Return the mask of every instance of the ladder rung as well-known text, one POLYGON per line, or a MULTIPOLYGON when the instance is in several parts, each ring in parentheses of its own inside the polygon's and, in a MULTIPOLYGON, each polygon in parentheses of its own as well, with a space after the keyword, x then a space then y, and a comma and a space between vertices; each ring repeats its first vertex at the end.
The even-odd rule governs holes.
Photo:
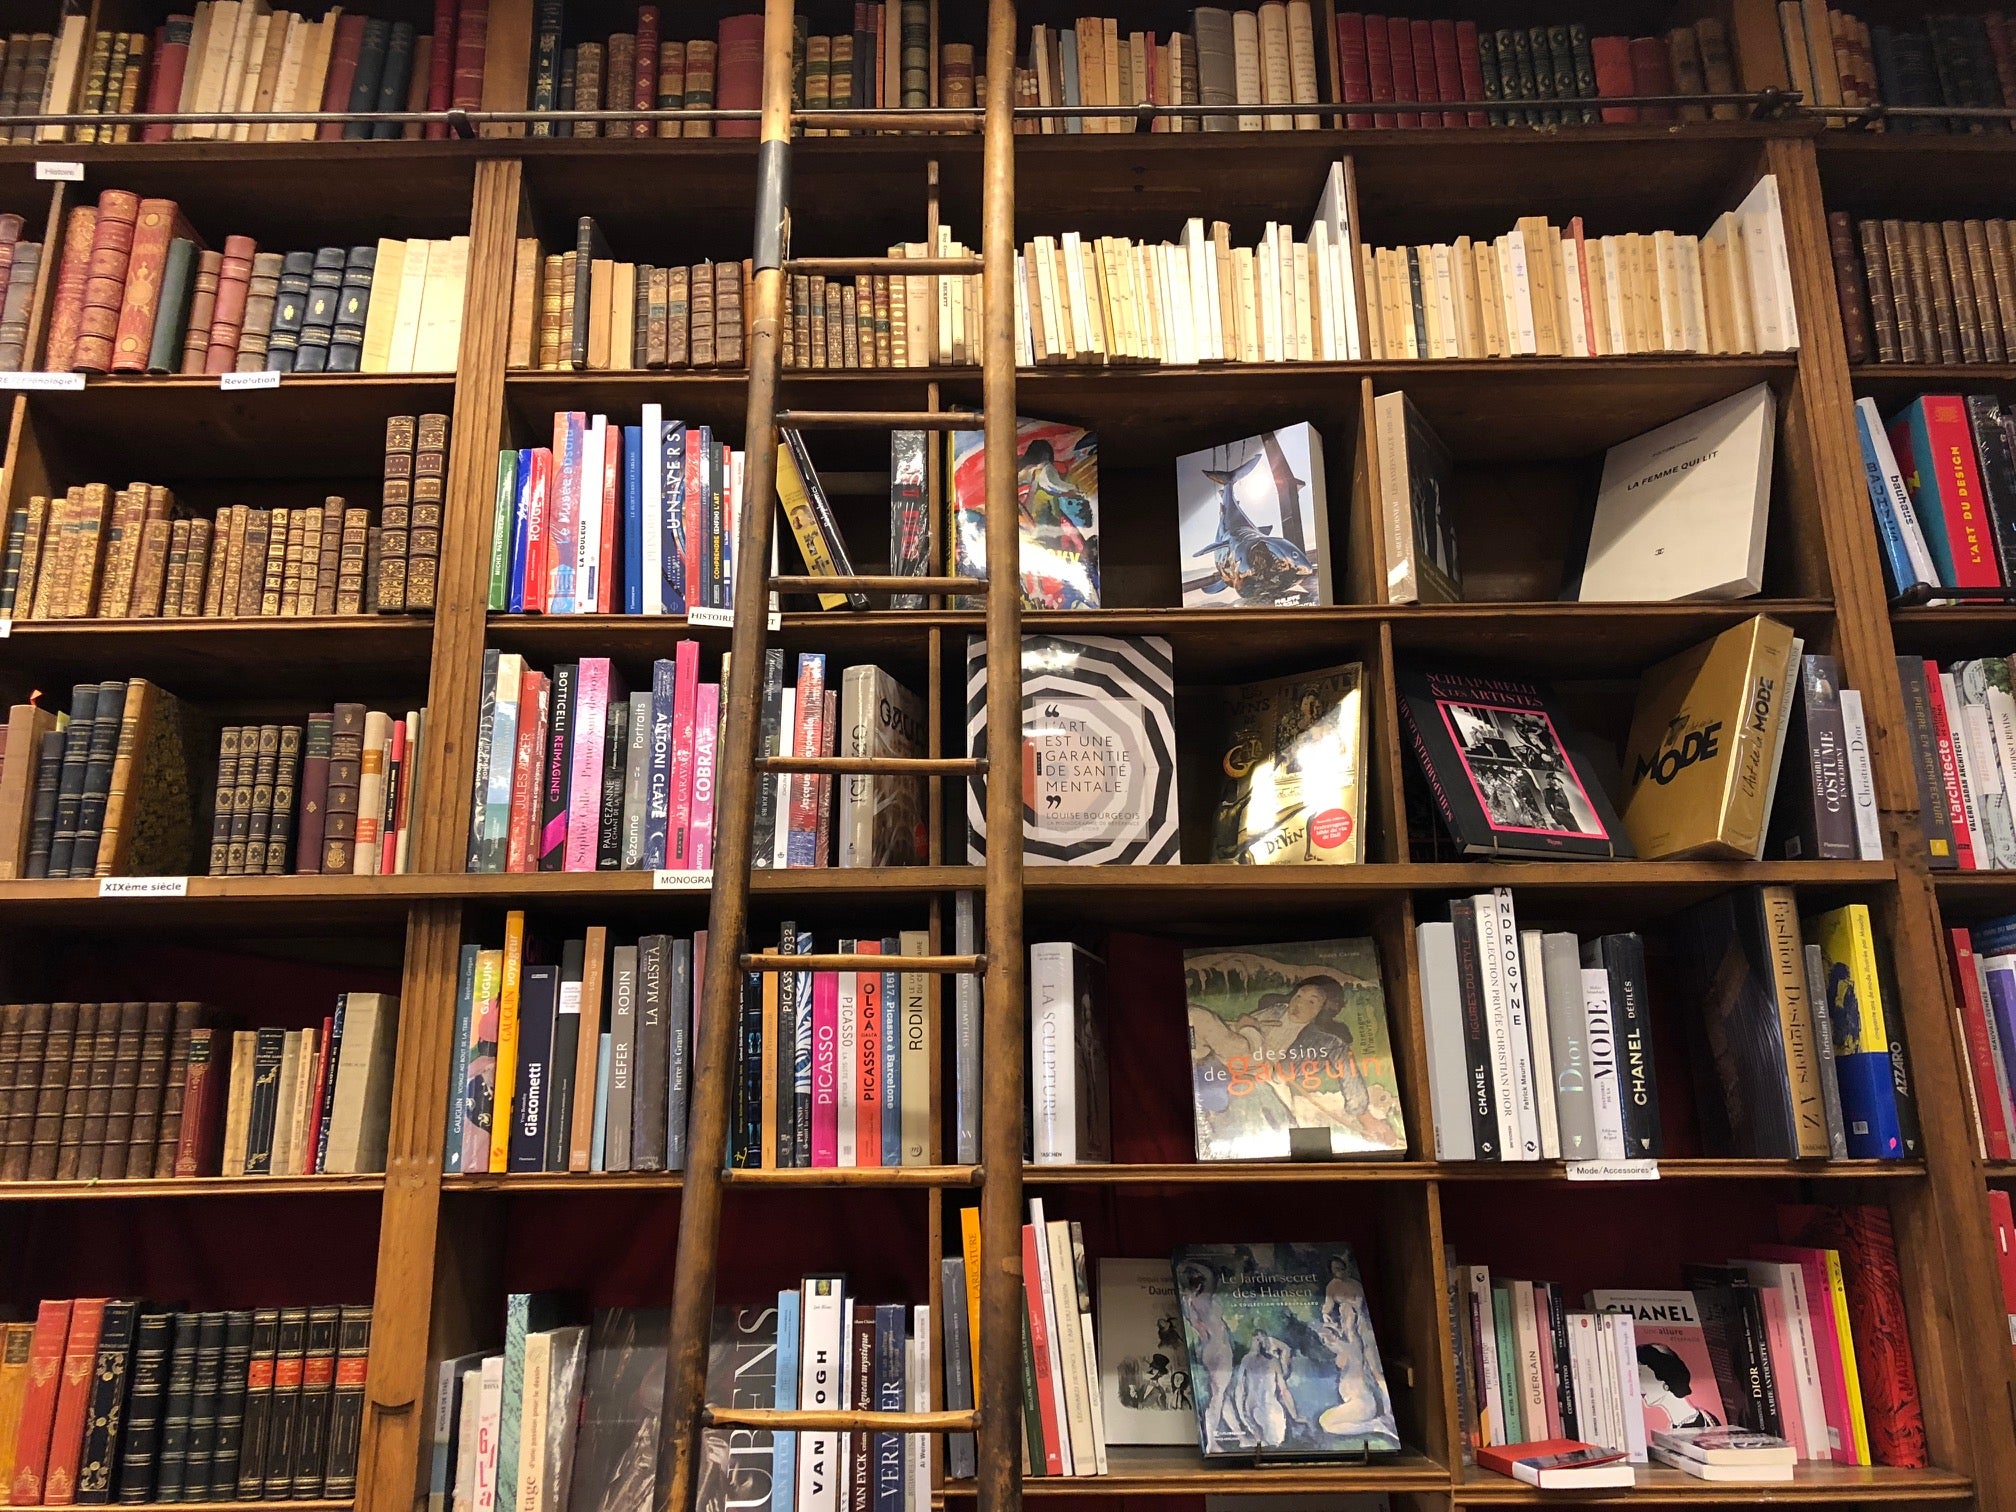
POLYGON ((776 421, 779 427, 801 429, 886 428, 892 430, 977 431, 984 423, 980 415, 971 412, 957 413, 922 411, 837 411, 782 410, 777 413, 776 421))
POLYGON ((974 1431, 979 1426, 979 1410, 911 1411, 828 1410, 710 1407, 704 1410, 709 1426, 764 1428, 805 1432, 838 1431, 930 1432, 974 1431))
POLYGON ((741 970, 771 972, 810 970, 873 970, 892 969, 904 972, 926 972, 935 974, 976 975, 986 970, 986 957, 982 955, 899 955, 839 953, 786 955, 772 953, 744 954, 740 959, 741 970))
POLYGON ((793 110, 793 123, 809 127, 825 127, 837 130, 876 130, 912 133, 975 133, 984 117, 984 110, 909 107, 897 109, 845 109, 793 110))
POLYGON ((776 756, 759 758, 755 764, 758 769, 776 773, 792 773, 854 775, 885 774, 895 776, 971 776, 984 774, 987 765, 983 758, 926 758, 845 756, 798 757, 776 756))
POLYGON ((785 272, 837 276, 895 273, 919 275, 980 274, 984 267, 984 260, 977 256, 948 256, 917 258, 886 256, 861 257, 812 257, 787 259, 784 264, 785 272))
POLYGON ((769 588, 780 593, 838 592, 851 591, 898 593, 949 594, 985 593, 987 580, 961 576, 907 576, 882 574, 841 576, 782 575, 769 579, 769 588))

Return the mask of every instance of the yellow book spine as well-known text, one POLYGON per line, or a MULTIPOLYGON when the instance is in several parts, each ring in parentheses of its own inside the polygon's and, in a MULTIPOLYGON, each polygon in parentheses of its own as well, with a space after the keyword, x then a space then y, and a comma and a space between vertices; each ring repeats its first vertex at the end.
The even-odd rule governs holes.
POLYGON ((961 1210, 961 1243, 964 1266, 975 1404, 980 1402, 979 1314, 981 1254, 978 1208, 969 1206, 961 1210))
POLYGON ((519 1011, 523 966, 525 914, 515 909, 507 914, 497 1035, 496 1070, 493 1087, 491 1141, 488 1171, 501 1173, 507 1170, 519 1033, 519 1011))
POLYGON ((1842 1267, 1838 1251, 1825 1249, 1824 1254, 1832 1305, 1842 1358, 1849 1418, 1856 1464, 1865 1467, 1872 1463, 1853 1335, 1848 1309, 1842 1267))
MULTIPOLYGON (((807 490, 789 446, 780 442, 777 449, 778 454, 776 486, 779 499, 810 576, 838 576, 837 565, 829 554, 814 517, 807 490)), ((838 592, 820 592, 821 609, 835 609, 847 604, 846 594, 838 592)))

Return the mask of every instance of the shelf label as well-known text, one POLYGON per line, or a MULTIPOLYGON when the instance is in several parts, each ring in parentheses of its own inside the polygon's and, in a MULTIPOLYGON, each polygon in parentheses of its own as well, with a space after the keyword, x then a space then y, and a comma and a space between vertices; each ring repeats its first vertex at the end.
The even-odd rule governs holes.
POLYGON ((1571 1182, 1632 1182, 1655 1181, 1661 1178, 1657 1159, 1623 1160, 1599 1160, 1566 1161, 1565 1177, 1571 1182))
POLYGON ((98 897, 103 898, 128 897, 185 897, 188 891, 188 877, 99 878, 98 897))
POLYGON ((61 181, 80 182, 84 176, 84 164, 79 161, 37 161, 35 176, 38 181, 61 181))
POLYGON ((653 874, 652 885, 654 891, 706 891, 712 887, 712 870, 656 870, 653 874))
POLYGON ((79 373, 30 372, 0 373, 0 390, 59 391, 82 391, 85 386, 85 374, 79 373))
MULTIPOLYGON (((688 610, 686 616, 688 625, 697 628, 733 629, 733 610, 726 608, 697 607, 688 610)), ((781 630, 782 626, 781 612, 773 609, 768 614, 767 628, 773 632, 781 630)))
POLYGON ((278 371, 259 371, 255 372, 234 372, 221 375, 219 386, 222 391, 278 389, 282 374, 278 371))
POLYGON ((13 621, 11 617, 0 618, 0 640, 9 639, 11 635, 13 621))

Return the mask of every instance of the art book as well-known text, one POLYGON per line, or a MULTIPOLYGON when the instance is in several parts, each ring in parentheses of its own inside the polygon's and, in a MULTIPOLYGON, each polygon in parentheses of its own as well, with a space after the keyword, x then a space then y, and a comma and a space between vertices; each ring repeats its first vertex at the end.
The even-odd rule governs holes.
POLYGON ((1332 604, 1332 572, 1321 438, 1309 423, 1302 423, 1177 457, 1177 483, 1183 607, 1269 607, 1332 604))
MULTIPOLYGON (((778 1310, 774 1304, 739 1307, 717 1306, 713 1311, 708 1352, 706 1399, 710 1405, 738 1408, 769 1408, 775 1406, 778 1362, 778 1310)), ((694 1502, 696 1512, 743 1512, 768 1505, 773 1463, 772 1434, 765 1428, 704 1429, 694 1502)))
POLYGON ((1207 1457, 1268 1455, 1303 1456, 1398 1451, 1400 1442, 1366 1295, 1351 1248, 1343 1243, 1188 1245, 1175 1251, 1172 1262, 1189 1359, 1200 1450, 1207 1457))
POLYGON ((1406 1139, 1376 948, 1369 938, 1189 950, 1185 952, 1185 980, 1192 1066, 1197 1158, 1201 1161, 1405 1155, 1406 1139))
POLYGON ((1187 1349, 1170 1263, 1160 1259, 1140 1260, 1109 1258, 1099 1261, 1099 1330, 1097 1354, 1100 1365, 1104 1427, 1108 1444, 1189 1444, 1197 1435, 1187 1349))
MULTIPOLYGON (((1025 607, 1035 609, 1097 609, 1100 605, 1097 437, 1092 433, 1065 423, 1018 419, 1018 497, 1020 532, 1020 569, 1025 607)), ((952 480, 955 574, 982 578, 987 576, 983 431, 952 432, 948 445, 952 480)))
MULTIPOLYGON (((1029 635, 1022 638, 1022 706, 1023 836, 1026 860, 1032 864, 1174 864, 1180 860, 1172 658, 1169 643, 1158 637, 1107 638, 1029 635)), ((985 642, 977 637, 968 641, 967 704, 969 755, 987 756, 985 642)), ((974 865, 985 861, 985 774, 968 779, 969 858, 974 865)))
POLYGON ((1365 713, 1363 666, 1356 663, 1243 686, 1232 691, 1226 754, 1222 764, 1225 781, 1216 819, 1213 861, 1247 864, 1356 863, 1363 860, 1362 802, 1365 713))
POLYGON ((575 1462, 575 1484, 580 1493, 572 1498, 569 1512, 650 1512, 654 1500, 667 1355, 668 1311, 662 1308, 614 1308, 596 1311, 591 1329, 586 1382, 575 1462))
POLYGON ((1668 1430, 1726 1425, 1728 1420, 1695 1297, 1686 1290, 1621 1291, 1592 1291, 1586 1300, 1594 1311, 1628 1313, 1633 1319, 1647 1438, 1668 1430))
POLYGON ((1634 853, 1601 786, 1568 747, 1562 725, 1543 690, 1525 681, 1403 668, 1400 677, 1401 710, 1417 762, 1446 829, 1464 854, 1540 858, 1571 856, 1630 858, 1634 853))

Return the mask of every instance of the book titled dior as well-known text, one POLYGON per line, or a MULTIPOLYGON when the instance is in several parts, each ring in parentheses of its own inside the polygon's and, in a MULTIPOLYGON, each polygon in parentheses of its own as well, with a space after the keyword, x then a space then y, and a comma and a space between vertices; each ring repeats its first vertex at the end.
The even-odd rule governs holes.
MULTIPOLYGON (((1173 671, 1169 642, 1159 637, 1075 637, 1031 635, 1022 638, 1022 741, 1023 831, 1026 859, 1033 864, 1175 864, 1180 860, 1173 671)), ((986 647, 975 637, 967 647, 967 707, 969 755, 988 757, 986 647)), ((969 860, 980 865, 985 855, 986 779, 983 773, 968 780, 969 860)))

